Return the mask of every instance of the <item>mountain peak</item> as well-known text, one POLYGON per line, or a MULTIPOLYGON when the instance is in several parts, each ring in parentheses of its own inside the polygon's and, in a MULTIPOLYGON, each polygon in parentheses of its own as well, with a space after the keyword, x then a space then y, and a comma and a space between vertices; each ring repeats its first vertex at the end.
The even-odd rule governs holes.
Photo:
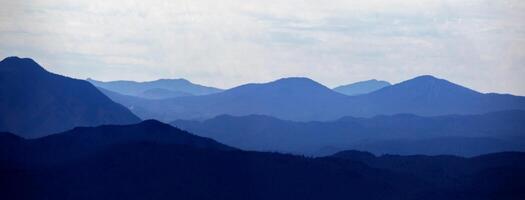
POLYGON ((393 85, 395 87, 409 87, 413 89, 417 88, 424 89, 434 90, 438 89, 451 92, 454 90, 468 92, 477 92, 468 88, 462 86, 451 82, 447 80, 435 77, 431 75, 422 75, 409 80, 404 81, 400 83, 393 85))
POLYGON ((288 77, 286 78, 282 78, 268 83, 268 84, 273 85, 292 86, 318 86, 325 87, 325 86, 309 78, 303 77, 288 77))
POLYGON ((277 80, 273 82, 284 81, 305 81, 316 82, 311 79, 306 77, 286 77, 284 78, 277 79, 277 80))
POLYGON ((422 76, 418 76, 410 80, 427 81, 437 81, 441 80, 442 81, 446 81, 446 80, 438 78, 434 76, 430 75, 420 75, 422 76))
MULTIPOLYGON (((476 99, 480 98, 481 93, 451 82, 447 80, 438 78, 430 75, 424 75, 392 85, 392 86, 383 88, 369 94, 372 97, 377 100, 376 104, 391 105, 396 104, 396 106, 385 106, 385 109, 394 110, 399 110, 401 104, 407 107, 404 109, 415 109, 415 105, 419 105, 419 110, 432 110, 432 113, 443 113, 445 108, 450 109, 449 113, 453 111, 452 107, 459 108, 466 108, 465 102, 476 102, 476 99), (442 109, 435 109, 438 105, 442 106, 442 109)), ((400 113, 391 111, 390 113, 400 113)))
POLYGON ((356 82, 359 83, 367 83, 365 82, 374 83, 379 83, 377 82, 384 83, 389 83, 387 81, 379 80, 378 80, 374 78, 375 79, 372 79, 364 81, 356 82))
POLYGON ((10 57, 7 57, 0 61, 0 68, 4 69, 17 70, 24 70, 29 71, 27 70, 38 71, 45 71, 45 69, 43 68, 31 58, 22 58, 14 56, 10 57))
POLYGON ((482 94, 476 91, 458 84, 449 81, 445 79, 438 78, 430 75, 425 75, 423 76, 419 76, 410 80, 403 82, 398 85, 404 85, 408 87, 423 89, 434 92, 440 91, 443 93, 447 93, 451 95, 458 95, 462 94, 467 95, 477 95, 482 94))
POLYGON ((148 119, 146 120, 145 120, 137 124, 137 125, 142 126, 153 126, 157 127, 162 126, 168 126, 170 125, 161 122, 157 120, 152 119, 148 119))
POLYGON ((296 94, 294 95, 301 94, 311 96, 315 93, 321 92, 322 93, 333 93, 337 94, 325 86, 311 79, 303 77, 290 77, 286 78, 283 78, 273 81, 265 83, 248 84, 239 86, 235 88, 228 90, 228 92, 236 91, 235 92, 241 91, 244 92, 251 92, 259 94, 264 93, 268 95, 273 94, 285 94, 289 95, 296 94))
POLYGON ((153 82, 176 82, 191 83, 189 80, 182 78, 176 78, 174 79, 159 79, 155 81, 150 81, 153 82))
POLYGON ((335 91, 349 96, 353 96, 357 95, 366 94, 380 89, 391 85, 389 82, 375 79, 371 79, 371 80, 362 81, 353 83, 351 84, 339 86, 333 89, 335 91))
POLYGON ((74 128, 69 131, 65 131, 68 133, 77 132, 83 132, 97 130, 104 130, 110 128, 116 128, 120 129, 125 128, 135 129, 139 129, 145 132, 150 132, 156 130, 164 130, 177 129, 169 125, 161 122, 157 120, 152 119, 148 119, 134 124, 108 124, 96 126, 79 126, 74 128))
POLYGON ((123 106, 112 101, 86 81, 78 80, 48 72, 32 59, 15 57, 10 57, 0 61, 0 95, 2 103, 0 103, 0 130, 12 132, 27 138, 35 138, 81 126, 94 126, 104 124, 125 124, 137 122, 140 120, 123 106))
POLYGON ((97 87, 102 88, 122 94, 150 99, 161 99, 195 95, 205 95, 210 94, 217 93, 222 91, 222 89, 195 84, 188 80, 181 78, 176 79, 160 79, 156 80, 139 82, 135 81, 123 81, 125 80, 103 82, 90 79, 89 81, 97 87), (154 92, 152 93, 151 89, 155 89, 154 92))
POLYGON ((6 62, 19 61, 30 61, 36 63, 35 61, 30 58, 21 58, 17 56, 9 56, 11 57, 7 57, 5 58, 1 61, 0 62, 6 62))

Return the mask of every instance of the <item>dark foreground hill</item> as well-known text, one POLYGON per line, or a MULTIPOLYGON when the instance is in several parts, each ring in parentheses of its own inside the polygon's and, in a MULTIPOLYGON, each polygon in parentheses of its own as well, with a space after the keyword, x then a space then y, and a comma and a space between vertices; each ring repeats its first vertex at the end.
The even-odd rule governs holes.
POLYGON ((104 124, 127 124, 139 122, 138 118, 123 106, 112 101, 88 82, 58 75, 48 72, 31 59, 14 57, 10 57, 0 61, 0 131, 9 131, 24 137, 38 137, 67 130, 77 126, 92 126, 104 124))
POLYGON ((146 121, 140 124, 124 126, 103 126, 92 128, 77 128, 68 132, 37 139, 24 139, 8 133, 0 133, 0 195, 2 199, 212 199, 244 200, 257 199, 456 199, 523 199, 525 193, 523 180, 525 176, 525 153, 500 153, 471 158, 444 156, 437 157, 421 156, 377 157, 362 153, 343 152, 330 157, 310 158, 272 153, 251 152, 236 150, 207 139, 198 137, 156 121, 146 121))
POLYGON ((224 115, 202 121, 187 121, 181 120, 173 121, 173 125, 189 131, 201 136, 215 139, 219 142, 246 150, 273 151, 311 155, 324 155, 347 149, 358 149, 380 154, 385 153, 391 153, 408 155, 413 154, 425 154, 429 155, 446 154, 469 156, 495 152, 515 150, 525 150, 525 111, 515 110, 494 112, 480 115, 450 115, 431 117, 424 117, 407 114, 366 118, 345 117, 338 120, 325 122, 297 122, 277 119, 272 117, 257 115, 238 117, 224 115))

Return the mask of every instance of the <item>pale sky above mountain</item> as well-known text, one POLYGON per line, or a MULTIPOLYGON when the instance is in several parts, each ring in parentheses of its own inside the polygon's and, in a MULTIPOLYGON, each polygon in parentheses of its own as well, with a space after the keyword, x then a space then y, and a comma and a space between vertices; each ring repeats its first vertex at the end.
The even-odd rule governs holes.
POLYGON ((178 1, 162 0, 74 0, 0 0, 0 56, 32 57, 53 72, 83 79, 89 77, 101 80, 151 80, 161 78, 186 78, 194 82, 217 87, 226 88, 249 82, 264 82, 288 76, 307 76, 330 87, 373 78, 386 80, 394 83, 424 74, 431 74, 485 92, 511 93, 525 95, 525 3, 521 0, 404 0, 336 0, 330 1, 284 0, 182 0, 178 1))

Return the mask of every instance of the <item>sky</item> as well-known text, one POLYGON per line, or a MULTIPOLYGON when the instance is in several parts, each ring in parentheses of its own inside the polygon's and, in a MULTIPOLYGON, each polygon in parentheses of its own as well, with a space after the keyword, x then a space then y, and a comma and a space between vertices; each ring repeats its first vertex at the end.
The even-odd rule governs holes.
POLYGON ((525 0, 333 0, 329 1, 287 0, 95 0, 0 0, 0 57, 15 56, 33 58, 49 71, 81 79, 90 78, 106 81, 113 80, 130 80, 143 81, 164 78, 185 78, 196 83, 223 88, 228 88, 250 82, 266 82, 285 77, 295 76, 308 77, 330 87, 370 79, 380 79, 396 83, 419 75, 430 74, 484 92, 510 93, 525 96, 525 0))

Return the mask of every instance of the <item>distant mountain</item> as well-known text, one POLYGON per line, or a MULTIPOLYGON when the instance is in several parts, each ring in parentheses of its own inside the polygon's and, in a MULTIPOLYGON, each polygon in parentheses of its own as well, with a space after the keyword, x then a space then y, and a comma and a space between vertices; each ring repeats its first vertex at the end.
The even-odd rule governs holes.
POLYGON ((112 101, 89 83, 85 81, 65 77, 48 72, 31 59, 14 57, 8 57, 0 62, 0 131, 7 131, 15 133, 20 136, 32 138, 63 131, 79 126, 92 126, 104 124, 126 124, 139 122, 141 120, 124 107, 112 101))
POLYGON ((173 91, 171 90, 160 88, 153 88, 155 89, 150 89, 146 90, 136 96, 150 99, 162 99, 179 97, 184 96, 192 96, 192 94, 184 92, 173 91))
POLYGON ((377 200, 412 199, 493 199, 522 199, 525 195, 523 181, 517 181, 525 178, 525 154, 516 152, 499 153, 470 158, 447 156, 432 157, 428 156, 376 156, 362 152, 354 153, 347 151, 323 158, 311 158, 274 153, 248 152, 233 149, 208 139, 198 137, 156 121, 149 120, 135 125, 119 126, 102 126, 91 128, 77 128, 70 131, 42 138, 27 140, 8 133, 0 133, 0 175, 0 195, 6 199, 39 199, 43 197, 51 199, 201 199, 237 200, 256 199, 368 199, 377 200))
POLYGON ((525 137, 525 111, 512 110, 491 113, 480 115, 452 115, 432 117, 422 117, 406 114, 368 118, 345 117, 335 121, 321 122, 300 122, 288 121, 266 116, 255 115, 240 117, 222 115, 205 121, 188 121, 180 120, 174 121, 172 125, 187 130, 204 137, 209 137, 228 145, 247 150, 272 151, 313 155, 325 155, 345 149, 358 149, 381 154, 386 153, 402 154, 406 155, 415 154, 425 154, 429 155, 446 154, 469 156, 502 151, 519 150, 525 150, 525 137))
POLYGON ((324 86, 307 78, 287 78, 268 83, 244 85, 227 90, 223 92, 209 95, 184 97, 152 101, 144 101, 138 102, 127 99, 122 99, 121 103, 129 107, 138 107, 143 108, 142 112, 134 112, 139 116, 146 119, 149 118, 158 119, 162 121, 172 121, 176 119, 205 119, 214 117, 222 114, 239 115, 258 114, 274 116, 285 119, 302 120, 310 120, 314 119, 325 120, 340 117, 346 112, 345 109, 337 109, 347 101, 348 96, 335 92, 324 86))
POLYGON ((343 95, 307 78, 286 78, 267 83, 242 85, 216 94, 157 100, 146 100, 138 101, 126 98, 112 99, 130 108, 140 108, 132 112, 144 119, 156 119, 167 122, 179 119, 208 119, 224 114, 236 116, 241 116, 254 114, 271 116, 286 120, 301 121, 324 121, 335 120, 344 116, 367 117, 407 113, 423 116, 432 116, 456 114, 479 114, 496 111, 518 109, 525 110, 525 97, 499 94, 483 94, 447 81, 430 76, 421 76, 366 94, 354 96, 343 95))
POLYGON ((217 88, 209 87, 196 84, 184 79, 162 79, 154 81, 141 82, 129 81, 116 81, 104 82, 98 81, 91 79, 87 80, 98 87, 126 95, 136 96, 138 97, 152 99, 160 99, 180 97, 184 96, 203 95, 211 94, 221 92, 222 90, 217 88))
POLYGON ((359 113, 364 116, 371 116, 379 114, 386 114, 409 113, 426 116, 450 114, 477 114, 500 110, 513 109, 525 109, 525 97, 499 94, 483 94, 448 81, 443 79, 439 79, 432 76, 421 76, 379 90, 365 95, 356 96, 354 99, 355 104, 360 105, 361 109, 359 113))
POLYGON ((353 96, 357 95, 366 94, 380 89, 392 85, 389 83, 390 82, 373 79, 371 80, 363 81, 350 84, 346 85, 339 86, 332 89, 335 91, 349 96, 353 96))

